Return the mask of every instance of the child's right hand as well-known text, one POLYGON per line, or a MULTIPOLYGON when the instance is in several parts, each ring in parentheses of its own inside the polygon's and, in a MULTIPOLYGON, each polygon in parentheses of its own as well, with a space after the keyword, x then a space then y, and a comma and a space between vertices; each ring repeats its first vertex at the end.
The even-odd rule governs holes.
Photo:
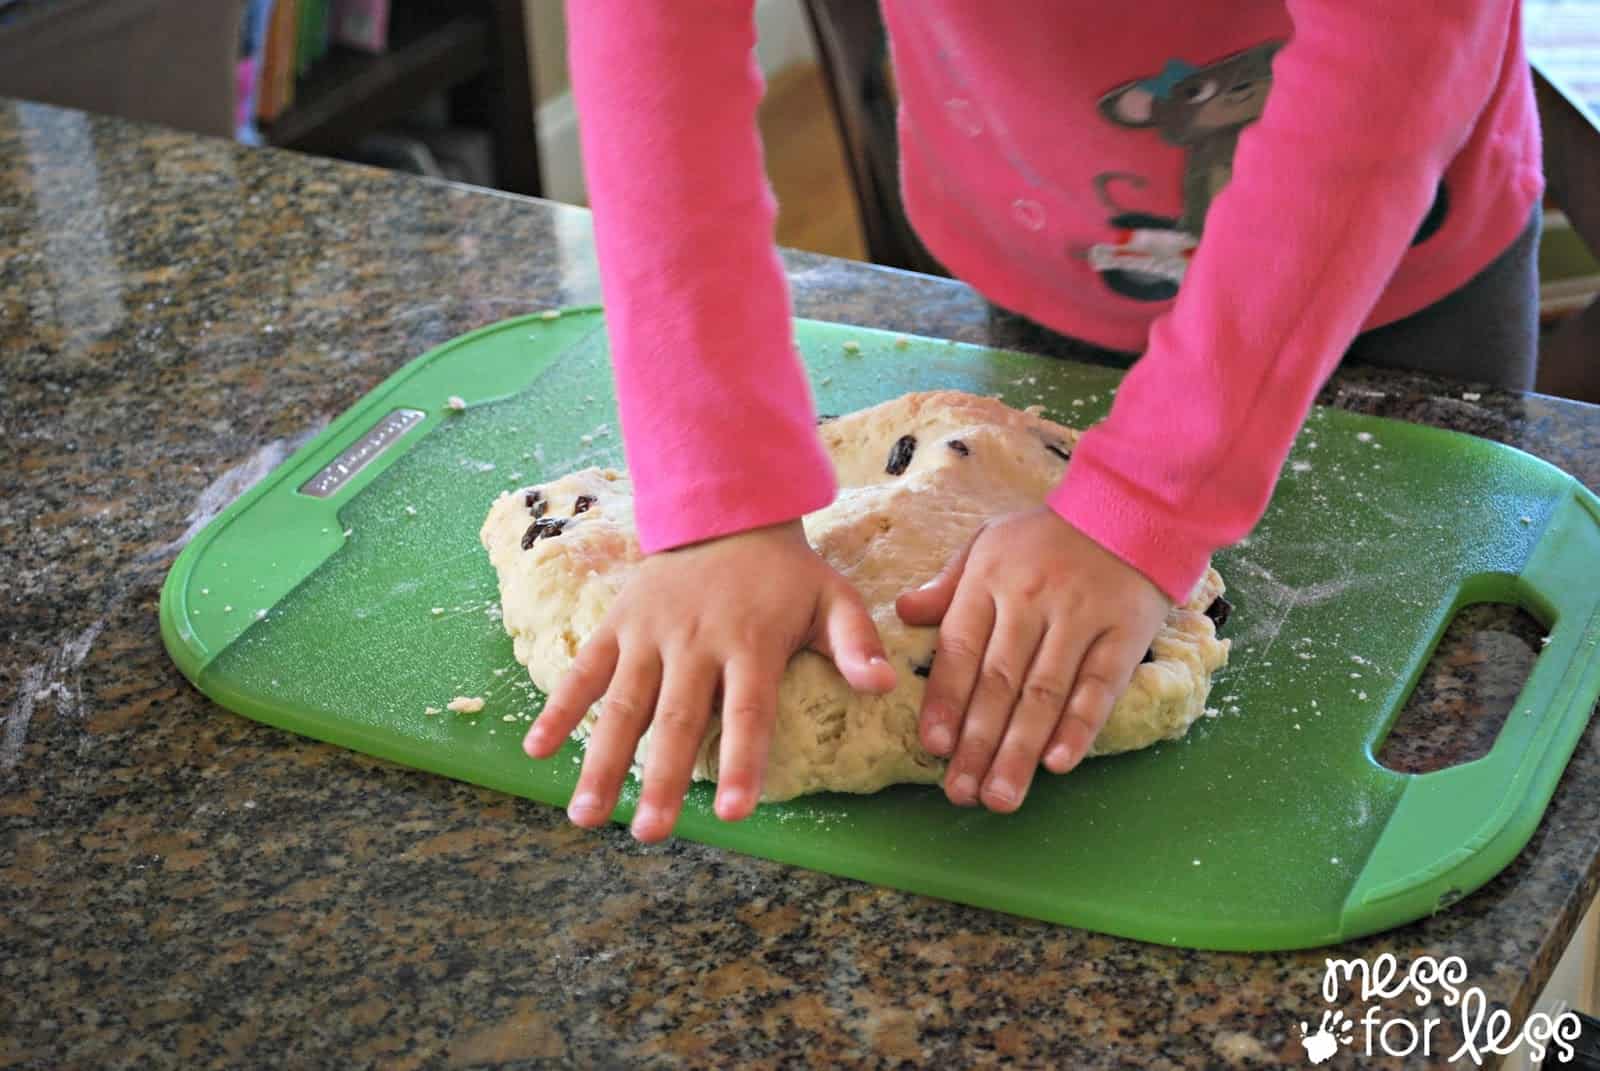
POLYGON ((798 519, 650 556, 621 592, 601 626, 582 649, 525 738, 524 749, 536 758, 553 756, 594 702, 605 697, 567 814, 576 825, 596 828, 609 818, 643 732, 654 725, 633 832, 640 841, 664 840, 675 825, 719 687, 723 719, 715 813, 728 822, 748 817, 759 799, 776 710, 778 685, 792 653, 807 647, 831 658, 854 689, 879 694, 892 690, 896 679, 871 618, 854 587, 811 549, 798 519))

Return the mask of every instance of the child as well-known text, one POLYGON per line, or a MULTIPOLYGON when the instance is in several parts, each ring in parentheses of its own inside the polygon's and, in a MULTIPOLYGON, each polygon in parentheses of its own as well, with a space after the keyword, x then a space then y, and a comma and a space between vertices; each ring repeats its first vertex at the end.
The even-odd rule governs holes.
MULTIPOLYGON (((1092 0, 883 0, 901 102, 899 133, 906 212, 933 255, 992 300, 1061 332, 1112 348, 1141 351, 1106 421, 1084 435, 1062 484, 1037 509, 993 519, 929 586, 904 594, 896 607, 907 622, 941 626, 920 723, 922 745, 950 761, 944 787, 951 802, 1010 812, 1022 803, 1039 764, 1063 774, 1081 760, 1174 600, 1184 599, 1214 551, 1242 538, 1258 520, 1316 392, 1355 341, 1376 360, 1428 360, 1511 388, 1531 385, 1535 335, 1532 255, 1541 183, 1538 131, 1515 0, 1391 4, 1388 0, 1252 0, 1223 6, 1165 1, 1109 10, 1092 0)), ((896 679, 859 597, 807 544, 797 518, 828 503, 836 490, 794 344, 755 119, 762 84, 753 60, 752 0, 583 0, 569 6, 572 66, 641 545, 649 556, 527 735, 529 754, 552 755, 590 704, 605 698, 568 814, 585 827, 607 820, 643 730, 655 725, 633 832, 647 842, 669 835, 717 697, 723 723, 716 814, 737 821, 756 805, 782 669, 793 651, 809 646, 832 658, 854 688, 881 693, 896 679)))

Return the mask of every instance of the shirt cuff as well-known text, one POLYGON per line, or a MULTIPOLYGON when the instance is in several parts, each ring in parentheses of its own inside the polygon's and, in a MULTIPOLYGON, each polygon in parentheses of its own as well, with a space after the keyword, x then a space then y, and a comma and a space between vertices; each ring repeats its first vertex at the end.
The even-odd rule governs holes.
POLYGON ((674 482, 671 492, 652 494, 639 492, 636 484, 635 519, 642 553, 651 554, 799 518, 832 502, 838 490, 832 464, 818 441, 810 447, 815 456, 788 468, 779 476, 722 478, 705 482, 674 482))
POLYGON ((1194 540, 1183 525, 1112 473, 1097 468, 1076 452, 1062 481, 1047 497, 1046 504, 1067 522, 1150 580, 1175 604, 1186 602, 1207 570, 1214 548, 1194 540))

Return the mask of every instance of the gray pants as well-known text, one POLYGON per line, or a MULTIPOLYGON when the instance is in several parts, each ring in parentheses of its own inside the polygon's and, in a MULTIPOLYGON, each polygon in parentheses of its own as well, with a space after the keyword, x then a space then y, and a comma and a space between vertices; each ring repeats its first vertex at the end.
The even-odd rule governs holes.
POLYGON ((1509 248, 1465 285, 1415 314, 1359 335, 1345 355, 1345 361, 1414 371, 1521 391, 1532 391, 1537 367, 1539 310, 1537 253, 1543 213, 1537 205, 1526 227, 1509 248))
MULTIPOLYGON (((1346 352, 1345 361, 1427 373, 1447 378, 1524 391, 1533 389, 1538 353, 1538 245, 1543 215, 1537 205, 1526 227, 1508 249, 1463 286, 1437 302, 1405 318, 1359 335, 1346 352)), ((989 302, 990 344, 1126 368, 1137 358, 1137 354, 1110 351, 1057 333, 989 302)))

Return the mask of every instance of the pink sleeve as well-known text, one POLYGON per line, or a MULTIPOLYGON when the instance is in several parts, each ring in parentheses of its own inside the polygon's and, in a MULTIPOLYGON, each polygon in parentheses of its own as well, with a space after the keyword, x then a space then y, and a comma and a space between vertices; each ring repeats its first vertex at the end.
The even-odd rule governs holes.
POLYGON ((756 114, 764 86, 754 56, 753 0, 714 0, 688 5, 658 0, 585 0, 568 6, 570 61, 628 464, 633 478, 641 546, 647 553, 798 517, 830 502, 836 489, 833 470, 819 442, 808 384, 794 348, 787 284, 774 242, 775 202, 765 177, 756 114))
POLYGON ((1108 419, 1082 437, 1068 474, 1048 502, 1062 517, 1145 574, 1175 600, 1185 599, 1214 551, 1243 537, 1262 516, 1287 453, 1315 398, 1392 276, 1432 201, 1440 176, 1467 138, 1501 76, 1515 19, 1515 0, 1459 0, 1418 5, 1381 0, 1287 0, 1295 33, 1273 62, 1274 82, 1264 113, 1239 139, 1231 182, 1210 208, 1205 233, 1173 309, 1152 326, 1149 347, 1123 382, 1108 419))

